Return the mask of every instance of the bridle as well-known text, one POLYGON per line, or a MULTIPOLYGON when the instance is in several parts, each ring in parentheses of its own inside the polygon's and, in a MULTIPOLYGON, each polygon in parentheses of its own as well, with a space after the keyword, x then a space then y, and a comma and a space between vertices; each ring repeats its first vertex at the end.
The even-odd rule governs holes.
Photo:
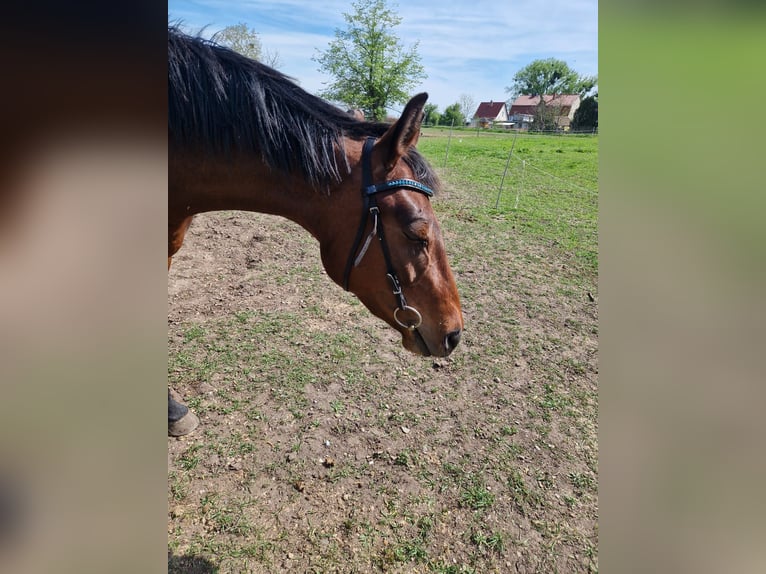
POLYGON ((431 197, 435 194, 430 188, 416 181, 408 179, 401 179, 391 180, 378 184, 372 184, 371 154, 376 138, 370 136, 364 143, 362 158, 362 194, 363 204, 361 220, 345 269, 343 283, 344 289, 348 291, 349 280, 352 268, 358 266, 365 254, 373 237, 377 235, 381 246, 386 266, 386 274, 392 285, 393 293, 397 300, 397 307, 394 311, 394 319, 398 325, 413 332, 422 322, 422 316, 416 309, 408 305, 402 290, 401 284, 393 268, 389 249, 385 237, 376 198, 376 194, 389 190, 410 189, 431 197), (372 230, 358 254, 357 252, 366 228, 368 217, 372 217, 372 230), (414 315, 414 322, 404 322, 398 317, 399 312, 410 313, 414 315))

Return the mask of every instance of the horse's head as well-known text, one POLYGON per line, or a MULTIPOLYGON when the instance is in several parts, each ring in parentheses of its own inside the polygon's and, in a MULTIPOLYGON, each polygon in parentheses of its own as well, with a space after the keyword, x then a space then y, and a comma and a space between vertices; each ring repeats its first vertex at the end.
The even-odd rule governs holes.
POLYGON ((169 132, 171 147, 169 174, 169 256, 179 248, 191 217, 197 213, 227 209, 242 209, 285 216, 300 224, 319 240, 324 266, 331 278, 352 292, 375 314, 400 332, 405 348, 422 355, 447 356, 459 342, 463 326, 458 293, 447 259, 439 226, 429 200, 437 179, 423 158, 415 150, 427 94, 416 95, 405 107, 400 119, 391 126, 361 121, 299 88, 287 77, 262 64, 198 38, 188 37, 171 28, 168 37, 169 132))
POLYGON ((346 146, 350 164, 354 166, 352 174, 342 186, 342 200, 333 211, 334 228, 332 240, 322 243, 322 258, 329 275, 337 282, 356 295, 369 310, 401 333, 403 346, 414 353, 426 356, 447 356, 454 350, 462 334, 463 322, 457 288, 448 262, 440 228, 429 200, 437 181, 424 159, 413 149, 419 138, 423 107, 428 95, 420 93, 407 104, 400 119, 377 140, 371 138, 365 143, 348 141, 346 146))

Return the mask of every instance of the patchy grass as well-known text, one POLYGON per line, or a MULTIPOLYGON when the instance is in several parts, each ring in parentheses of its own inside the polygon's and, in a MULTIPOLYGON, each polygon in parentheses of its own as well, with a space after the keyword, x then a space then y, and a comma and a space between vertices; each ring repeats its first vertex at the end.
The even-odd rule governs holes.
POLYGON ((169 440, 168 521, 169 572, 187 572, 184 565, 204 563, 219 572, 575 572, 598 571, 597 322, 597 137, 519 136, 455 132, 446 165, 447 132, 426 130, 418 146, 440 172, 446 189, 434 202, 463 302, 466 330, 461 346, 449 359, 418 359, 400 348, 397 336, 324 276, 314 239, 288 221, 258 214, 218 213, 197 218, 170 274, 169 381, 201 418, 202 427, 190 436, 169 440), (514 152, 499 200, 498 190, 512 144, 514 152))
POLYGON ((480 510, 488 508, 494 503, 495 499, 494 495, 484 486, 480 484, 473 484, 464 490, 461 494, 460 501, 462 505, 473 510, 480 510))

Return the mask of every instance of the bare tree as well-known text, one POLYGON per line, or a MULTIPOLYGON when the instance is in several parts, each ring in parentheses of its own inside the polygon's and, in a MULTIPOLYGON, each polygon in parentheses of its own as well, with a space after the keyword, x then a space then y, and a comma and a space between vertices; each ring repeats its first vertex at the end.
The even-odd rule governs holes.
POLYGON ((255 30, 251 29, 244 23, 239 23, 225 27, 214 35, 212 40, 237 52, 245 56, 259 61, 267 65, 275 68, 282 64, 278 52, 264 49, 262 43, 255 30))
POLYGON ((458 101, 460 108, 460 110, 466 120, 473 118, 473 114, 476 110, 475 98, 471 95, 465 93, 460 95, 458 101))

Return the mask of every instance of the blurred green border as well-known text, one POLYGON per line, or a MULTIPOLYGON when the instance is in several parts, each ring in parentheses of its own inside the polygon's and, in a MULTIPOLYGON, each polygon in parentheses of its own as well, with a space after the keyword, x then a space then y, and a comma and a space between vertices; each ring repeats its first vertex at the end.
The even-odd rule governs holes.
POLYGON ((766 245, 765 197, 766 137, 766 11, 753 3, 601 4, 599 22, 600 199, 599 210, 600 415, 599 440, 600 569, 605 572, 765 572, 762 485, 766 480, 766 465, 758 439, 766 433, 766 423, 758 411, 766 404, 764 374, 766 245))
POLYGON ((624 10, 618 5, 602 6, 599 23, 600 129, 602 136, 601 174, 603 194, 634 194, 638 200, 656 205, 657 210, 672 212, 682 225, 701 226, 736 251, 744 250, 746 255, 760 249, 764 238, 763 210, 766 185, 763 170, 766 147, 764 98, 766 94, 766 32, 764 11, 737 9, 737 3, 718 8, 714 5, 691 5, 654 11, 624 10))

